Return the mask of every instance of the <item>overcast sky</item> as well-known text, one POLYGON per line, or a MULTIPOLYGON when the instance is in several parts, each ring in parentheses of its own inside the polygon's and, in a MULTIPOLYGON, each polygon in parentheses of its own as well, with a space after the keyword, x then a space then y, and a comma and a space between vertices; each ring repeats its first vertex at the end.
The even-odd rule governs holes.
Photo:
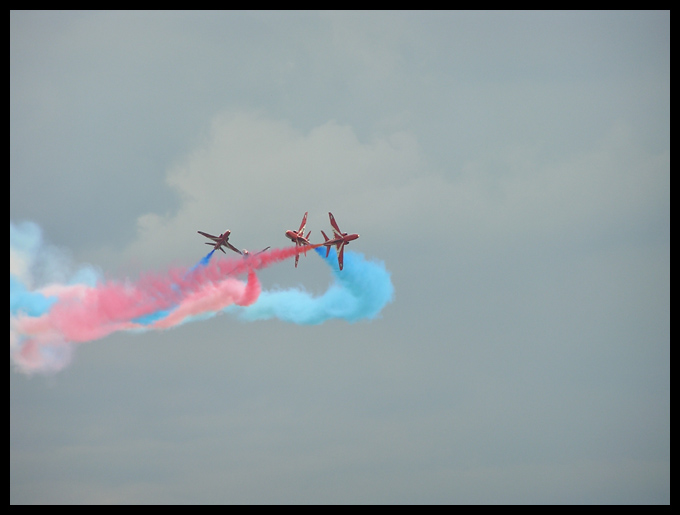
MULTIPOLYGON (((350 249, 384 261, 395 287, 395 299, 375 321, 350 324, 339 320, 312 327, 273 321, 245 323, 227 314, 158 334, 119 333, 78 347, 70 367, 52 376, 25 376, 10 366, 10 503, 670 503, 670 13, 593 13, 99 13, 10 12, 10 221, 32 220, 42 227, 44 238, 76 263, 90 263, 109 277, 123 277, 176 264, 191 265, 205 254, 198 229, 216 234, 229 228, 238 247, 288 246, 284 230, 296 229, 305 210, 314 241, 329 227, 327 213, 332 210, 343 230, 362 234, 350 249)), ((264 288, 299 286, 322 293, 332 278, 321 260, 309 254, 296 270, 288 261, 260 273, 264 288)))

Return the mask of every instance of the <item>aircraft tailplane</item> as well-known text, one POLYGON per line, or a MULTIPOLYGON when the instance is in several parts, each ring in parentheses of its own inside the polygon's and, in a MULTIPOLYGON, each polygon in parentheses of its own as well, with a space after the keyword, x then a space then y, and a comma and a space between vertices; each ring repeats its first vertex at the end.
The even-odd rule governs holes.
MULTIPOLYGON (((328 258, 330 250, 330 245, 326 245, 326 258, 328 258)), ((322 229, 321 232, 324 238, 325 242, 328 242, 329 240, 329 239, 322 229)))

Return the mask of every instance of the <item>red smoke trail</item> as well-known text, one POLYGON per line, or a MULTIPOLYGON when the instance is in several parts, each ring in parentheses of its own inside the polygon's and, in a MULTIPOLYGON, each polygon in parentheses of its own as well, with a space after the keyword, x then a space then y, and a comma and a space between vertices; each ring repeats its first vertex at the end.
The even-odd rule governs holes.
POLYGON ((252 270, 260 270, 267 267, 290 258, 298 254, 306 254, 307 252, 323 245, 324 244, 315 244, 306 246, 294 246, 278 249, 271 249, 258 254, 251 255, 238 259, 220 259, 210 262, 208 266, 197 268, 189 278, 190 280, 195 274, 199 281, 207 280, 211 281, 218 280, 220 277, 238 275, 248 273, 252 270))
POLYGON ((149 273, 134 281, 106 281, 93 286, 83 285, 53 285, 42 290, 43 295, 58 298, 48 311, 39 316, 29 316, 20 312, 11 318, 10 345, 14 361, 25 371, 61 368, 65 363, 50 363, 50 354, 55 347, 69 347, 69 343, 82 343, 102 338, 116 331, 138 329, 165 329, 176 326, 191 316, 217 312, 231 305, 249 306, 257 301, 261 291, 261 286, 255 272, 262 269, 319 246, 319 244, 305 247, 292 246, 282 249, 274 249, 241 258, 214 259, 206 265, 188 269, 172 269, 163 274, 149 273), (245 283, 237 277, 246 274, 248 279, 245 283), (159 315, 145 323, 144 317, 159 315))

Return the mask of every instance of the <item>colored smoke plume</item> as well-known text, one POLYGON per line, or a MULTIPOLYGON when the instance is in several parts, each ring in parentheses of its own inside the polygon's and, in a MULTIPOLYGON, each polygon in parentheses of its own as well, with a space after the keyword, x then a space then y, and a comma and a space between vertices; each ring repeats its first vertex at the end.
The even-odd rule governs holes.
POLYGON ((345 252, 344 271, 339 271, 334 250, 325 259, 325 250, 317 247, 272 249, 255 255, 213 259, 214 249, 191 268, 176 268, 161 272, 147 272, 137 279, 105 280, 91 268, 83 267, 68 274, 63 254, 43 243, 40 228, 29 222, 15 225, 10 221, 10 357, 17 368, 25 373, 58 371, 70 361, 75 345, 99 339, 117 331, 146 331, 172 328, 189 321, 209 318, 220 312, 237 313, 241 320, 252 321, 273 318, 298 324, 319 324, 334 317, 353 322, 363 319, 373 319, 394 296, 389 273, 382 262, 367 260, 359 253, 345 252), (302 289, 263 291, 257 276, 257 271, 314 248, 333 270, 334 281, 324 294, 316 297, 302 289))

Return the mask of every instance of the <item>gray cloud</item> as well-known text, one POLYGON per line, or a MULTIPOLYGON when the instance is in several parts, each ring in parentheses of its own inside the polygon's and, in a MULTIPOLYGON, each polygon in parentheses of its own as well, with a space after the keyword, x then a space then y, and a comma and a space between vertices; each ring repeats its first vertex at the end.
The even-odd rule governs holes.
MULTIPOLYGON (((246 324, 228 315, 156 334, 120 334, 77 348, 71 367, 48 379, 10 373, 10 503, 222 502, 455 503, 459 502, 670 503, 670 22, 668 13, 322 13, 10 13, 10 220, 34 219, 69 261, 89 262, 114 276, 199 260, 204 249, 196 230, 231 230, 241 246, 287 245, 283 231, 296 227, 304 210, 317 239, 332 210, 343 229, 362 233, 354 248, 385 261, 395 286, 395 301, 374 322, 300 327, 274 321, 246 324)), ((311 254, 296 269, 288 262, 260 274, 264 287, 300 285, 322 292, 330 280, 323 264, 311 254)))

